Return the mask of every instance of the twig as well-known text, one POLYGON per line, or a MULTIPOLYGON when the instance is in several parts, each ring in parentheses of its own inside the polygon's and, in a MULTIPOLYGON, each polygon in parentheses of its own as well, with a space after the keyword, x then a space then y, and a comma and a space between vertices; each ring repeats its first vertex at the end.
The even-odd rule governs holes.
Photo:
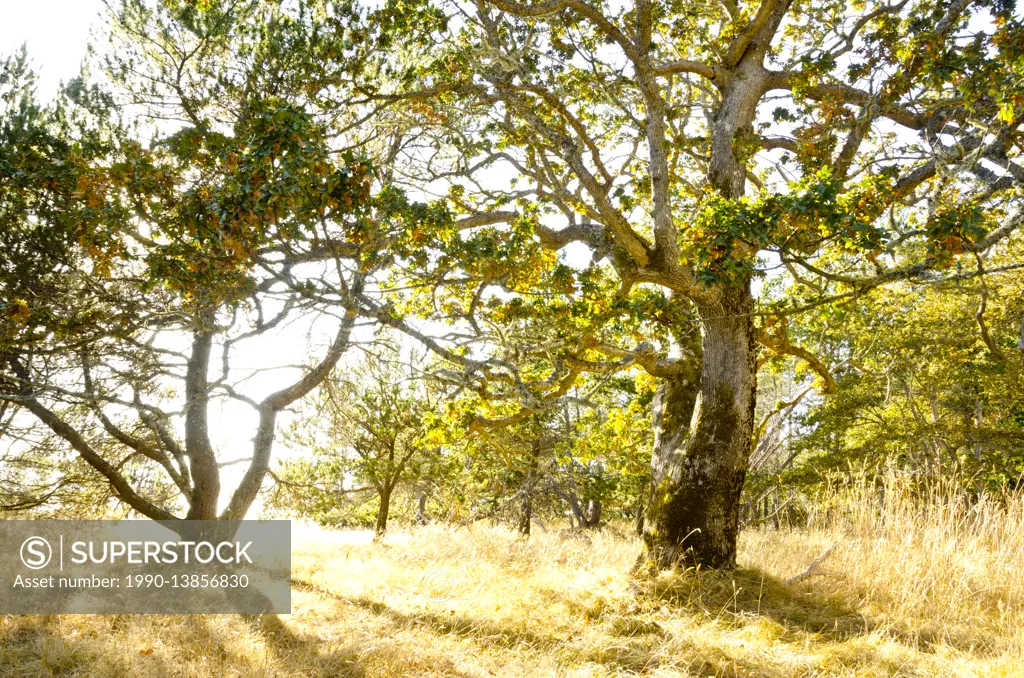
MULTIPOLYGON (((778 506, 772 514, 763 517, 750 520, 743 523, 743 527, 746 528, 767 522, 780 514, 782 510, 786 508, 791 503, 792 499, 788 499, 778 506)), ((754 503, 755 507, 767 493, 760 498, 754 503)))

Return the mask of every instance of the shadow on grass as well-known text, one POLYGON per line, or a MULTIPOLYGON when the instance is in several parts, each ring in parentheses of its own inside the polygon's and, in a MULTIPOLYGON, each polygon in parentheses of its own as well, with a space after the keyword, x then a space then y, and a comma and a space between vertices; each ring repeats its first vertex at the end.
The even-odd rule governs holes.
POLYGON ((741 624, 758 617, 774 620, 785 629, 784 638, 794 640, 794 632, 813 633, 828 641, 842 643, 878 632, 897 642, 920 651, 931 652, 940 644, 980 656, 997 655, 1000 650, 988 634, 979 629, 957 629, 923 623, 917 628, 888 624, 859 612, 837 596, 827 594, 827 579, 817 579, 796 585, 790 585, 757 569, 741 568, 731 572, 691 570, 663 576, 644 584, 641 595, 650 600, 723 621, 741 624))
MULTIPOLYGON (((490 621, 450 613, 418 612, 412 613, 400 612, 378 601, 361 599, 345 599, 348 603, 388 618, 396 624, 422 626, 439 635, 453 634, 470 640, 480 645, 501 650, 528 649, 533 652, 549 655, 558 650, 562 662, 582 663, 597 662, 607 667, 627 670, 633 673, 645 673, 658 664, 655 648, 650 647, 650 643, 638 640, 618 642, 613 646, 596 648, 576 645, 572 634, 568 638, 535 632, 527 629, 518 629, 490 621)), ((464 674, 452 674, 457 677, 464 674)))
POLYGON ((727 620, 730 616, 741 623, 755 617, 764 617, 775 621, 788 630, 794 629, 820 635, 827 639, 840 642, 871 633, 875 626, 872 621, 836 597, 827 596, 805 586, 791 586, 759 570, 741 568, 733 571, 693 570, 661 576, 641 586, 641 595, 649 600, 721 620, 727 620))
POLYGON ((350 678, 362 678, 367 675, 358 647, 328 644, 318 637, 297 634, 285 624, 277 614, 264 614, 262 615, 241 615, 242 619, 263 639, 269 652, 282 664, 292 670, 301 671, 304 675, 335 676, 350 678))
MULTIPOLYGON (((561 663, 583 664, 595 662, 611 668, 629 671, 630 675, 647 673, 660 664, 659 646, 665 633, 650 634, 642 632, 623 632, 619 641, 611 645, 591 646, 576 643, 577 638, 572 632, 567 636, 545 633, 488 620, 456 614, 452 611, 443 612, 423 611, 410 612, 400 611, 380 601, 364 597, 351 598, 334 595, 306 582, 293 580, 293 586, 359 608, 386 619, 400 627, 419 627, 437 635, 454 635, 490 649, 509 651, 524 649, 543 655, 552 655, 557 652, 561 663)), ((465 674, 451 673, 452 678, 459 678, 465 674)))
POLYGON ((293 586, 313 593, 319 596, 328 598, 366 610, 376 615, 385 617, 399 626, 415 626, 424 627, 440 635, 453 635, 473 639, 483 644, 501 648, 513 648, 523 645, 539 650, 550 649, 565 641, 554 636, 537 633, 523 629, 511 629, 503 625, 489 621, 457 614, 453 612, 445 613, 427 611, 413 612, 403 612, 395 609, 382 602, 367 597, 348 597, 338 596, 306 582, 293 579, 293 586))
MULTIPOLYGON (((919 633, 909 633, 885 625, 858 611, 837 595, 829 595, 821 580, 790 585, 758 569, 742 568, 732 571, 684 571, 658 577, 641 585, 637 600, 648 609, 664 606, 678 614, 737 628, 767 620, 778 625, 758 642, 766 646, 779 642, 798 647, 809 642, 817 649, 800 661, 806 666, 798 669, 793 665, 775 667, 774 676, 783 670, 806 670, 815 676, 825 663, 834 671, 843 673, 868 667, 895 675, 911 669, 919 660, 906 656, 891 656, 877 647, 873 635, 877 633, 900 643, 909 650, 930 651, 937 642, 951 643, 948 636, 931 638, 919 633)), ((735 653, 728 648, 707 644, 689 644, 695 656, 688 672, 701 676, 765 676, 772 659, 735 653)), ((962 649, 976 649, 969 643, 962 649)))
POLYGON ((58 615, 10 617, 0 633, 0 678, 39 676, 90 676, 98 664, 103 664, 102 675, 133 676, 194 676, 181 660, 182 653, 203 659, 206 675, 235 675, 240 667, 248 667, 245 675, 278 676, 282 674, 347 678, 364 678, 367 674, 361 662, 358 647, 327 647, 320 639, 299 636, 290 630, 277 615, 263 615, 238 615, 264 642, 275 665, 255 666, 251 656, 231 650, 230 629, 213 626, 206 616, 196 615, 191 619, 187 642, 166 644, 175 659, 169 659, 145 644, 132 649, 112 648, 111 643, 118 631, 129 626, 132 615, 106 615, 106 628, 93 628, 86 634, 73 637, 60 629, 58 615))
MULTIPOLYGON (((81 637, 73 638, 62 632, 59 626, 60 615, 5 615, 3 630, 0 634, 0 678, 38 676, 82 676, 84 667, 93 666, 102 654, 106 674, 123 675, 137 675, 136 656, 115 657, 106 652, 99 631, 94 631, 81 637)), ((147 664, 146 675, 170 676, 177 673, 164 658, 141 649, 147 664)), ((131 615, 110 615, 111 629, 123 628, 131 615)))

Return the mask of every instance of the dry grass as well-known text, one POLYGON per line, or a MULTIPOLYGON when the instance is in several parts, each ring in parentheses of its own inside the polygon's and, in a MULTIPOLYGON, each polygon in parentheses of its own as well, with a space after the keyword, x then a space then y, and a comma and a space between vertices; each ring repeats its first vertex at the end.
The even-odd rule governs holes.
POLYGON ((1024 676, 1024 501, 985 498, 971 508, 954 492, 933 491, 922 510, 906 486, 895 482, 882 500, 866 487, 827 499, 833 510, 813 514, 809 530, 747 532, 742 539, 741 570, 728 574, 710 572, 670 574, 637 586, 627 575, 639 545, 627 532, 608 529, 583 537, 538 533, 527 542, 500 528, 424 528, 392 534, 386 544, 371 544, 362 534, 304 530, 295 535, 293 613, 289 616, 8 616, 0 618, 0 676, 467 676, 917 676, 1024 676), (784 584, 836 540, 839 544, 813 577, 792 586, 784 584))

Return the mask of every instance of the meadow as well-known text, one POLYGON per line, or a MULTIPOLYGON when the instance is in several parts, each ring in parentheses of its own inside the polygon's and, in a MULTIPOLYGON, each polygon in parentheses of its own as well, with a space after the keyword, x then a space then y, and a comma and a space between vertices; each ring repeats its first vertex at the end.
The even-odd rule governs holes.
POLYGON ((0 619, 0 676, 261 676, 431 677, 632 676, 813 677, 836 676, 1021 676, 1024 671, 1024 502, 1016 495, 969 497, 952 489, 933 489, 924 496, 905 484, 889 483, 883 493, 865 485, 820 499, 803 527, 759 527, 743 532, 738 571, 680 571, 638 581, 629 574, 640 545, 625 523, 585 532, 536 529, 528 541, 500 525, 432 526, 393 530, 382 542, 373 542, 369 532, 328 530, 297 524, 293 541, 293 614, 278 616, 199 615, 195 616, 6 616, 0 619), (808 572, 808 567, 831 547, 830 553, 808 572))

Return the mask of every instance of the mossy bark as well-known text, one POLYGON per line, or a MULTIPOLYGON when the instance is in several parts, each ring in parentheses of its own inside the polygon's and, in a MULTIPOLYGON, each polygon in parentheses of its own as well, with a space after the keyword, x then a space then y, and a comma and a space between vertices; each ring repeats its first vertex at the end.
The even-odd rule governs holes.
POLYGON ((683 377, 666 380, 656 397, 654 418, 655 438, 650 496, 643 533, 644 550, 637 564, 639 571, 655 571, 680 565, 719 568, 735 567, 740 496, 747 468, 753 426, 756 378, 755 346, 752 316, 753 302, 748 286, 723 291, 716 303, 700 307, 702 360, 699 384, 683 377))

